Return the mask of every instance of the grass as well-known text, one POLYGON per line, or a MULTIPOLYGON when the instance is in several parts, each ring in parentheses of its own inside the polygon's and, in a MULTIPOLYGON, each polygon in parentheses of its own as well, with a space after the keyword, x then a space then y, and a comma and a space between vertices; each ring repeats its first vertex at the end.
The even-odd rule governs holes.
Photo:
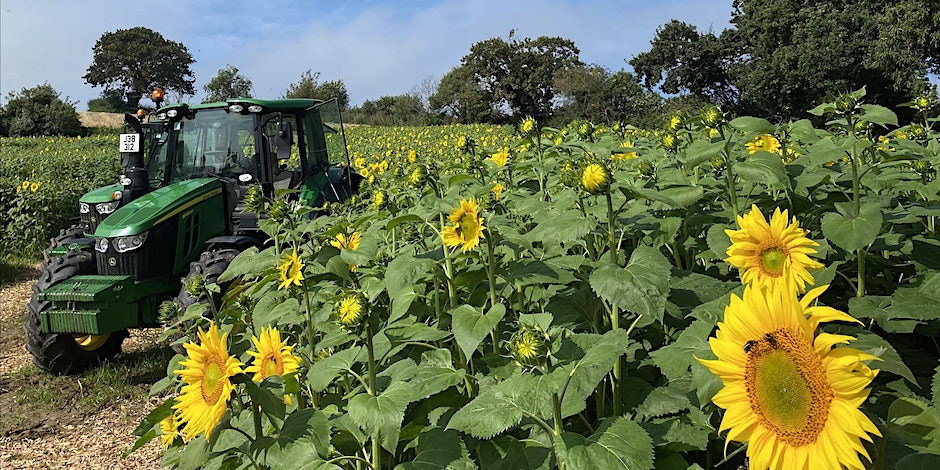
POLYGON ((146 343, 139 349, 124 353, 98 367, 73 376, 56 376, 45 372, 32 365, 2 376, 4 392, 0 397, 4 411, 0 416, 0 432, 4 435, 22 430, 35 428, 48 420, 58 421, 88 414, 114 403, 142 403, 147 401, 150 387, 153 383, 166 376, 167 364, 174 353, 167 345, 154 340, 146 343))

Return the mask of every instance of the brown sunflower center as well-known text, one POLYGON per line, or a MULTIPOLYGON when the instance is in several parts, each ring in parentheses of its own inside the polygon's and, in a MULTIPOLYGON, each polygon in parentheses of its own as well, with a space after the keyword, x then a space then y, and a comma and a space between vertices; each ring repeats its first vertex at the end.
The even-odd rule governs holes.
POLYGON ((783 441, 793 446, 800 446, 814 443, 825 426, 834 394, 821 361, 810 343, 796 329, 784 328, 771 333, 755 341, 749 350, 745 373, 746 388, 752 409, 763 426, 771 430, 783 441))
POLYGON ((206 404, 213 404, 217 403, 222 393, 224 373, 221 364, 215 361, 211 361, 206 366, 203 374, 202 389, 202 397, 206 404))
POLYGON ((783 272, 788 255, 788 253, 775 245, 761 250, 759 255, 761 269, 767 274, 773 276, 779 276, 783 272))

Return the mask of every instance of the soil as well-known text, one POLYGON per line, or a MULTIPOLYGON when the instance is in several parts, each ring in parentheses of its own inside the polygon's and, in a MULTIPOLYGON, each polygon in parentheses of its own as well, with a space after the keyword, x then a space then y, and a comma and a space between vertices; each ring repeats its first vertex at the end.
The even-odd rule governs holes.
MULTIPOLYGON (((132 433, 144 416, 161 403, 164 398, 152 397, 142 404, 139 398, 114 399, 95 409, 76 406, 83 393, 81 380, 55 380, 62 388, 55 391, 59 399, 48 405, 24 407, 20 398, 25 391, 49 380, 45 372, 30 366, 33 360, 25 348, 25 333, 23 329, 27 304, 32 293, 32 285, 39 272, 38 266, 17 274, 16 279, 0 286, 0 410, 3 425, 0 437, 0 469, 145 469, 158 468, 163 450, 158 438, 153 440, 124 459, 120 455, 134 444, 136 437, 132 433), (23 413, 24 408, 36 411, 23 413)), ((131 354, 152 343, 157 332, 150 330, 131 330, 131 337, 125 341, 122 354, 131 354)), ((147 391, 156 378, 146 376, 134 384, 147 391)))

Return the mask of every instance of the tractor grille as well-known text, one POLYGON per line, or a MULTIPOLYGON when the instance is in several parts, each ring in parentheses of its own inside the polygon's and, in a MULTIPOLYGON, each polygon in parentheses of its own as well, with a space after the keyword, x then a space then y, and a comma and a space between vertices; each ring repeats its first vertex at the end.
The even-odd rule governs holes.
POLYGON ((93 233, 97 228, 103 216, 94 211, 94 208, 92 208, 92 212, 80 214, 81 225, 85 228, 86 233, 93 233))
POLYGON ((147 239, 140 248, 123 253, 117 253, 113 243, 110 243, 107 252, 103 253, 95 251, 98 274, 113 276, 130 276, 137 280, 154 278, 173 274, 175 252, 177 223, 170 222, 153 229, 148 234, 147 239))

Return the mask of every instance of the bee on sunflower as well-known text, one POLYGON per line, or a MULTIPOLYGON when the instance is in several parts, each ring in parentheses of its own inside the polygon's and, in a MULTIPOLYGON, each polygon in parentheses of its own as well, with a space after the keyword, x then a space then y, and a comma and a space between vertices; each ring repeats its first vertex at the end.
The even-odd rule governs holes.
POLYGON ((740 298, 733 294, 715 335, 708 340, 717 360, 697 359, 722 381, 724 386, 711 401, 725 410, 718 432, 728 431, 726 441, 746 442, 750 468, 838 468, 865 469, 860 457, 872 461, 860 440, 872 441, 871 435, 881 436, 877 426, 858 408, 868 397, 870 384, 878 372, 865 363, 877 357, 843 345, 855 339, 851 336, 817 332, 822 323, 837 321, 859 323, 854 318, 831 307, 811 306, 828 286, 816 288, 800 299, 784 286, 760 287, 748 284, 740 298))
POLYGON ((444 245, 451 247, 460 246, 463 252, 467 252, 472 250, 477 247, 486 227, 483 225, 484 219, 480 217, 478 204, 475 198, 468 199, 462 199, 459 207, 455 208, 449 216, 450 224, 444 227, 441 232, 444 245))

